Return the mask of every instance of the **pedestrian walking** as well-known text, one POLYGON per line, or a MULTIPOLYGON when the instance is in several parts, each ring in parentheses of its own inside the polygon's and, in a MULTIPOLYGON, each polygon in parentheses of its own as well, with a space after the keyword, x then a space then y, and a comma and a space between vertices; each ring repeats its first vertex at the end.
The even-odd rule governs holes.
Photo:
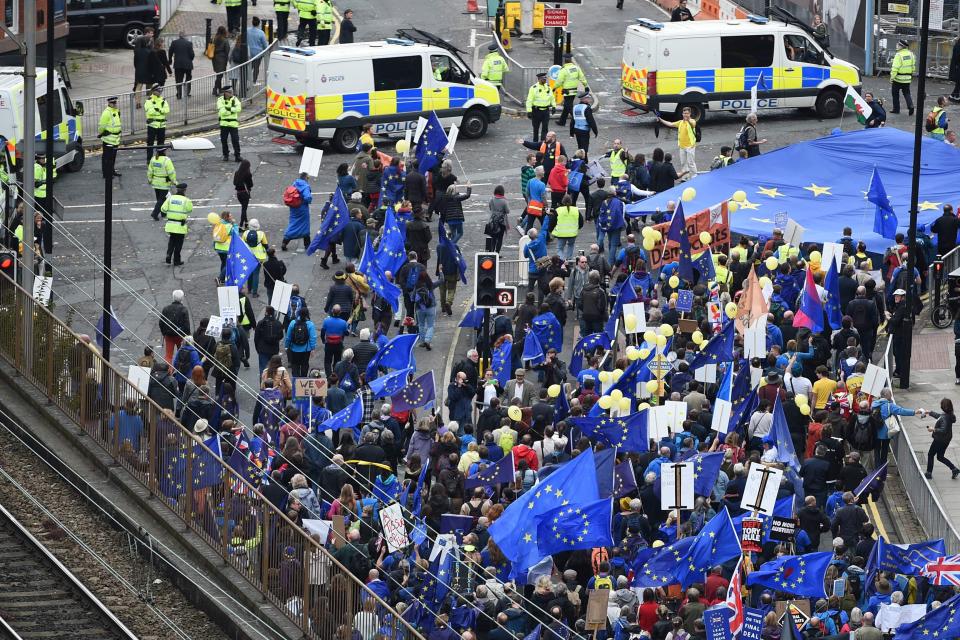
POLYGON ((546 137, 549 126, 550 111, 555 108, 553 95, 546 81, 547 73, 537 73, 537 83, 531 86, 528 92, 525 105, 528 118, 532 120, 533 126, 532 142, 538 142, 546 137))
POLYGON ((927 454, 927 467, 925 475, 926 479, 932 479, 932 473, 935 459, 947 466, 951 472, 951 479, 956 479, 960 474, 960 470, 948 459, 944 455, 952 439, 952 429, 956 419, 952 402, 949 398, 943 398, 940 403, 941 413, 931 411, 929 414, 936 419, 936 423, 926 429, 932 434, 932 441, 927 454))
POLYGON ((260 273, 263 265, 267 259, 268 240, 266 234, 261 229, 261 225, 257 219, 251 219, 247 230, 244 235, 244 240, 259 263, 251 273, 247 281, 247 285, 249 292, 252 297, 259 297, 259 289, 260 273))
POLYGON ((168 77, 173 73, 167 53, 160 38, 155 38, 152 43, 148 62, 150 78, 150 86, 157 85, 164 86, 168 77))
POLYGON ((221 264, 219 273, 218 282, 223 283, 225 276, 227 255, 230 248, 230 244, 233 233, 237 230, 237 226, 234 221, 232 215, 229 211, 222 211, 219 215, 219 219, 213 224, 212 233, 212 237, 215 251, 218 255, 221 264))
POLYGON ((310 213, 309 208, 312 201, 312 191, 308 181, 308 174, 304 172, 285 190, 283 198, 284 202, 289 208, 289 218, 287 227, 284 233, 281 245, 281 251, 286 251, 291 240, 302 239, 305 249, 309 246, 311 238, 310 219, 310 213))
POLYGON ((738 151, 745 150, 748 157, 754 157, 760 155, 760 145, 766 143, 767 139, 759 139, 757 129, 758 118, 757 114, 752 112, 746 116, 745 123, 738 134, 736 147, 738 151))
MULTIPOLYGON (((333 371, 333 367, 341 360, 344 349, 344 341, 349 331, 347 320, 343 316, 351 311, 349 307, 345 312, 339 304, 334 304, 330 311, 330 315, 321 323, 320 338, 324 347, 324 372, 328 377, 333 371)), ((343 273, 339 272, 342 278, 343 273)))
POLYGON ((104 179, 109 178, 111 173, 116 177, 121 177, 120 173, 116 171, 115 164, 122 128, 122 124, 120 112, 117 106, 118 102, 118 96, 108 96, 107 101, 107 106, 102 113, 98 125, 98 137, 101 141, 103 147, 101 161, 102 174, 104 179))
POLYGON ((184 31, 180 31, 177 39, 170 44, 168 51, 168 56, 172 64, 176 85, 176 93, 177 99, 182 99, 185 88, 187 97, 191 95, 191 87, 193 64, 195 53, 192 41, 187 38, 184 31))
POLYGON ((166 149, 160 148, 155 151, 147 169, 147 178, 148 182, 154 190, 156 200, 151 216, 153 220, 157 221, 162 213, 161 208, 170 192, 171 188, 177 184, 177 178, 174 166, 171 159, 166 154, 166 149))
POLYGON ((564 56, 564 63, 559 72, 555 83, 561 87, 563 95, 563 108, 557 124, 564 126, 568 116, 572 115, 573 104, 581 85, 586 93, 590 92, 586 78, 582 70, 573 60, 573 55, 567 52, 564 56))
POLYGON ((191 332, 190 327, 189 312, 183 303, 184 293, 181 289, 172 291, 171 302, 162 309, 159 325, 164 344, 164 358, 167 363, 172 363, 175 349, 181 345, 183 337, 189 336, 191 332))
POLYGON ((261 26, 261 20, 255 15, 251 20, 251 26, 247 28, 246 41, 249 58, 252 62, 252 82, 257 84, 262 59, 261 55, 269 46, 266 35, 261 26))
POLYGON ((318 0, 294 0, 294 5, 298 11, 299 21, 295 46, 299 47, 303 41, 306 34, 309 46, 315 46, 317 41, 317 12, 318 8, 317 4, 318 0))
POLYGON ((221 0, 224 6, 226 13, 227 28, 230 33, 235 33, 239 31, 242 18, 242 8, 243 0, 221 0))
POLYGON ((614 259, 617 255, 621 245, 621 232, 625 226, 623 203, 616 195, 613 187, 608 187, 606 198, 600 207, 596 221, 596 231, 597 243, 602 252, 605 238, 608 244, 607 255, 614 259))
POLYGON ((575 137, 577 144, 577 148, 585 152, 589 152, 590 134, 592 130, 594 137, 598 136, 598 128, 592 110, 592 96, 586 92, 582 92, 578 95, 579 103, 573 107, 570 129, 570 136, 575 137))
POLYGON ((434 336, 437 313, 437 305, 434 290, 441 284, 441 280, 434 282, 424 268, 419 274, 413 293, 416 323, 418 330, 418 344, 427 350, 432 350, 431 342, 434 336))
POLYGON ((891 64, 890 76, 892 88, 893 108, 890 112, 897 115, 900 111, 900 94, 903 94, 908 110, 909 115, 914 115, 914 105, 911 93, 911 84, 916 65, 916 57, 909 48, 909 43, 902 39, 897 42, 897 49, 891 64))
POLYGON ((276 31, 275 36, 278 41, 284 41, 288 34, 288 28, 291 0, 274 0, 274 8, 276 16, 276 31))
POLYGON ((239 123, 239 115, 242 109, 242 104, 233 94, 233 87, 227 86, 222 89, 222 94, 216 103, 220 132, 220 137, 223 157, 223 161, 229 161, 228 138, 232 143, 234 154, 234 159, 237 163, 241 161, 238 127, 239 123))
POLYGON ((692 118, 692 110, 685 106, 682 110, 682 118, 675 122, 670 122, 658 116, 659 122, 665 126, 677 129, 679 153, 680 173, 686 175, 688 180, 697 176, 696 156, 696 146, 699 139, 697 135, 698 129, 697 121, 692 118))
POLYGON ((163 230, 169 235, 165 262, 171 265, 171 258, 173 266, 180 266, 184 264, 181 253, 185 237, 188 232, 188 219, 192 211, 192 202, 185 194, 188 184, 180 183, 176 185, 176 192, 165 199, 161 209, 161 214, 165 216, 167 221, 163 230))
POLYGON ((584 219, 582 214, 574 204, 570 194, 565 194, 562 199, 561 204, 556 211, 556 224, 551 234, 558 240, 557 252, 567 262, 572 259, 577 236, 584 223, 584 219))
POLYGON ((254 348, 258 355, 258 369, 261 374, 267 367, 271 358, 280 352, 280 342, 284 335, 282 324, 276 317, 276 313, 273 307, 268 305, 264 311, 264 316, 257 324, 254 329, 254 348))
POLYGON ((230 50, 230 46, 226 27, 222 25, 217 28, 216 34, 213 39, 212 66, 216 76, 212 94, 216 96, 220 95, 223 82, 223 78, 228 66, 230 50))
POLYGON ((167 116, 170 112, 170 105, 162 94, 162 84, 155 84, 151 89, 151 94, 144 106, 147 128, 147 162, 149 163, 156 147, 164 146, 167 121, 167 116))
POLYGON ((355 42, 355 37, 354 35, 357 29, 353 22, 354 12, 352 9, 346 9, 343 14, 343 17, 340 24, 339 44, 349 44, 355 42))
POLYGON ((440 223, 447 226, 449 240, 456 244, 463 235, 464 214, 463 209, 463 202, 471 196, 472 192, 471 181, 466 181, 466 193, 458 194, 456 185, 451 184, 440 198, 433 203, 428 211, 428 216, 432 215, 433 211, 437 211, 440 218, 440 223))
POLYGON ((237 198, 241 206, 240 228, 244 230, 247 226, 247 213, 253 185, 252 177, 251 164, 248 159, 242 159, 233 177, 233 182, 237 198))
POLYGON ((440 293, 441 311, 449 316, 453 316, 452 307, 455 300, 456 289, 460 276, 459 266, 462 259, 462 253, 457 243, 444 243, 437 246, 437 274, 442 276, 439 293, 440 293))
POLYGON ((329 45, 331 37, 334 21, 333 6, 331 0, 316 0, 317 14, 316 20, 317 24, 317 45, 322 46, 329 45))
MULTIPOLYGON (((488 208, 490 213, 490 217, 484 230, 486 237, 486 250, 499 253, 502 247, 503 239, 505 232, 508 227, 509 205, 505 195, 505 188, 501 185, 497 185, 494 190, 494 194, 488 203, 488 208)), ((409 224, 408 226, 408 242, 409 240, 409 224)))
POLYGON ((142 107, 142 99, 139 88, 143 87, 144 94, 153 83, 150 71, 150 59, 153 46, 153 42, 154 32, 152 27, 147 27, 144 31, 144 35, 139 38, 135 41, 133 54, 134 78, 134 82, 133 91, 135 95, 135 108, 138 109, 142 107))
POLYGON ((315 325, 310 319, 309 309, 303 306, 298 312, 296 318, 288 325, 286 334, 285 343, 292 377, 305 377, 309 369, 309 363, 312 352, 317 346, 317 333, 315 325))

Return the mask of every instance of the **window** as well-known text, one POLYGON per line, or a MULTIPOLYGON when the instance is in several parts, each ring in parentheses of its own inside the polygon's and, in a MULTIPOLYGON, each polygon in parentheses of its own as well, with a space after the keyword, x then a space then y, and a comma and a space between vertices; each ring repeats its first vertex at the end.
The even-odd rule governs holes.
POLYGON ((75 106, 71 100, 66 88, 60 88, 59 90, 60 96, 59 96, 65 109, 67 115, 72 116, 77 116, 75 106))
MULTIPOLYGON (((56 90, 53 94, 53 113, 54 117, 53 124, 55 126, 59 125, 63 120, 62 108, 61 106, 60 93, 56 90)), ((45 131, 48 127, 48 123, 46 110, 47 102, 47 96, 46 94, 37 98, 41 127, 45 131)))
POLYGON ((77 11, 81 11, 86 9, 86 0, 69 0, 68 4, 68 8, 70 12, 77 11))
POLYGON ((435 79, 443 82, 464 83, 468 82, 466 75, 459 66, 451 57, 444 55, 431 55, 431 71, 435 79))
POLYGON ((113 8, 122 8, 126 6, 125 0, 91 0, 89 8, 95 10, 113 8))
POLYGON ((723 68, 766 67, 772 66, 775 40, 773 35, 754 35, 752 36, 726 36, 721 38, 721 63, 723 68))
POLYGON ((784 49, 788 60, 794 62, 824 65, 823 55, 809 39, 801 35, 790 34, 784 36, 784 49))
POLYGON ((406 57, 373 59, 374 79, 374 88, 378 91, 413 89, 421 88, 422 82, 422 60, 420 56, 407 56, 406 57))
POLYGON ((3 0, 4 6, 4 23, 13 33, 19 33, 19 23, 20 17, 19 4, 19 0, 3 0))

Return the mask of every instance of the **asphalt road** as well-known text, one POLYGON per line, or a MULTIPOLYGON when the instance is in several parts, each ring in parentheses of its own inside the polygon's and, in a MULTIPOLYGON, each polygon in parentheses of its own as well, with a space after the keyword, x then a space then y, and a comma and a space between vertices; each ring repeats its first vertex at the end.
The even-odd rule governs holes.
MULTIPOLYGON (((122 151, 117 167, 124 175, 116 180, 113 234, 114 268, 119 282, 114 285, 113 306, 126 329, 116 342, 114 361, 124 367, 138 358, 145 345, 160 345, 157 319, 147 308, 167 305, 172 289, 183 289, 194 321, 216 311, 215 277, 220 264, 212 248, 207 213, 227 207, 238 211, 231 180, 236 164, 221 162, 219 150, 205 153, 171 152, 180 179, 188 183, 196 217, 184 247, 185 266, 174 268, 164 264, 167 236, 150 217, 154 195, 145 178, 145 151, 122 151)), ((64 221, 56 233, 54 302, 77 332, 93 334, 101 295, 101 272, 88 255, 103 256, 103 190, 98 157, 90 157, 82 173, 61 175, 53 191, 66 205, 64 221)), ((663 18, 662 11, 645 1, 629 0, 625 11, 597 10, 595 5, 573 8, 573 38, 593 90, 602 93, 604 106, 597 115, 600 133, 592 148, 596 152, 616 136, 623 139, 629 150, 650 152, 656 145, 672 151, 676 145, 674 136, 654 138, 650 117, 626 117, 621 112, 626 106, 618 101, 620 46, 625 25, 636 16, 663 18)), ((458 141, 455 171, 462 182, 473 181, 473 197, 465 203, 467 219, 461 247, 470 264, 475 251, 483 249, 487 203, 496 184, 505 184, 514 216, 519 212, 519 170, 526 152, 517 139, 531 133, 527 119, 505 115, 483 139, 458 141)), ((270 241, 278 244, 287 222, 287 209, 281 202, 282 189, 296 177, 300 148, 273 142, 274 135, 259 120, 241 129, 242 153, 255 167, 250 217, 258 218, 270 241)), ((490 38, 483 35, 483 19, 464 15, 458 3, 413 3, 406 6, 407 20, 397 24, 394 11, 367 0, 353 2, 359 40, 388 37, 400 26, 417 26, 441 36, 465 50, 484 49, 490 38)), ((840 121, 820 121, 809 111, 788 110, 761 114, 760 135, 769 139, 768 149, 828 134, 840 121)), ((308 257, 299 248, 280 255, 288 265, 288 281, 299 283, 312 309, 321 309, 334 272, 320 269, 318 256, 308 257)), ((439 317, 434 351, 417 350, 420 370, 432 369, 442 376, 457 320, 470 303, 466 287, 459 289, 454 317, 439 317)), ((732 143, 744 114, 710 114, 704 123, 698 159, 702 171, 723 144, 732 143)), ((315 192, 329 192, 335 184, 335 166, 352 158, 326 150, 320 178, 313 181, 315 192)), ((518 236, 510 231, 502 255, 513 259, 518 236)), ((909 129, 913 122, 904 114, 893 119, 890 125, 909 129)), ((867 79, 867 88, 887 89, 887 78, 867 79)), ((253 369, 241 372, 246 382, 256 388, 256 374, 253 369)), ((578 248, 593 242, 593 234, 586 228, 578 248)), ((259 317, 266 302, 264 295, 253 303, 259 317)), ((844 130, 858 126, 849 115, 843 122, 844 130)), ((250 408, 251 402, 241 399, 241 407, 250 408)), ((317 229, 320 217, 314 216, 313 231, 317 229)), ((943 91, 942 85, 934 82, 933 89, 943 91)), ((209 137, 220 147, 216 134, 209 137)), ((561 131, 561 141, 571 140, 561 131)))

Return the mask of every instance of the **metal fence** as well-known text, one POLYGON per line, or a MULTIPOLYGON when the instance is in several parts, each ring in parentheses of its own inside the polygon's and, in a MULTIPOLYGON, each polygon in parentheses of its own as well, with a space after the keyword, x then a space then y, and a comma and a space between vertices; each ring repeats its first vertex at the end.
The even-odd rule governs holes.
POLYGON ((528 89, 537 82, 537 73, 547 73, 550 66, 524 67, 508 54, 498 36, 494 35, 493 41, 497 43, 500 48, 500 53, 508 60, 509 72, 503 76, 503 92, 515 102, 523 106, 527 95, 528 89))
MULTIPOLYGON (((919 55, 919 37, 917 33, 919 29, 913 27, 907 28, 897 25, 881 18, 878 22, 878 34, 876 40, 874 60, 874 67, 876 72, 889 72, 897 47, 898 40, 906 40, 915 55, 919 55)), ((948 77, 953 45, 957 36, 955 28, 953 33, 945 32, 931 32, 928 38, 927 77, 946 79, 948 77)))
POLYGON ((526 286, 528 283, 528 262, 526 259, 520 260, 505 260, 501 259, 498 263, 498 273, 500 280, 500 284, 514 286, 526 286))
MULTIPOLYGON (((922 466, 918 458, 907 429, 902 429, 900 434, 891 439, 891 449, 897 464, 899 475, 914 512, 925 531, 928 539, 944 538, 948 554, 960 553, 960 534, 954 526, 936 494, 935 489, 924 475, 922 466)), ((892 339, 888 339, 883 358, 883 365, 888 372, 892 371, 890 364, 892 339)))
MULTIPOLYGON (((254 100, 265 92, 270 55, 279 44, 275 39, 267 49, 241 65, 228 66, 224 73, 206 75, 178 85, 170 78, 171 82, 163 87, 163 95, 170 104, 171 110, 167 118, 168 127, 217 122, 216 101, 216 89, 221 86, 233 86, 235 95, 247 105, 253 104, 254 100), (181 98, 176 97, 179 90, 181 98)), ((144 110, 136 105, 145 102, 149 88, 140 91, 120 94, 118 104, 122 114, 123 134, 132 135, 144 133, 146 129, 146 120, 144 110)), ((83 99, 84 109, 82 120, 85 139, 89 142, 95 142, 100 116, 107 105, 107 95, 83 99)), ((198 47, 202 56, 203 44, 198 47)))
POLYGON ((394 640, 424 640, 392 608, 292 521, 175 419, 173 413, 160 407, 43 306, 35 304, 28 293, 5 276, 0 276, 0 356, 62 411, 148 491, 170 508, 182 521, 299 627, 307 639, 350 638, 355 615, 362 610, 376 614, 380 633, 394 640), (24 340, 25 323, 32 323, 32 341, 24 340))

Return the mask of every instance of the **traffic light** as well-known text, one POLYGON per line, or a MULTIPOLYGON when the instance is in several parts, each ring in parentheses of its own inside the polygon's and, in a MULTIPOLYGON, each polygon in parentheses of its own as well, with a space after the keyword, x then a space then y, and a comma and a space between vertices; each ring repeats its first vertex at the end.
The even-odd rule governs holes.
POLYGON ((497 299, 498 253, 477 253, 476 258, 475 303, 476 307, 483 307, 492 308, 497 306, 497 299))
POLYGON ((13 281, 16 282, 16 265, 17 257, 15 252, 10 250, 0 250, 0 272, 8 277, 13 281))

